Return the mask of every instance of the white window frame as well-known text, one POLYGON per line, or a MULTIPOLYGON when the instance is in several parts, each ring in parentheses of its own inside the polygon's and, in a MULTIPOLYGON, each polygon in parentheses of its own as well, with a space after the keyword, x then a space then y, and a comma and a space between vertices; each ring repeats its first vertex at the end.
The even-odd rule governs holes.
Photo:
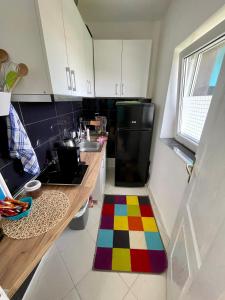
MULTIPOLYGON (((200 65, 202 54, 207 51, 211 48, 225 39, 225 22, 218 25, 210 31, 197 41, 180 53, 179 58, 179 64, 177 92, 177 105, 176 122, 176 126, 175 139, 186 147, 196 153, 198 147, 198 143, 194 141, 187 137, 183 136, 180 132, 180 115, 182 108, 183 99, 184 91, 185 70, 183 65, 184 63, 184 59, 196 53, 196 57, 195 59, 194 66, 196 69, 193 80, 188 88, 191 95, 193 91, 197 77, 198 72, 200 65)), ((207 97, 211 100, 212 96, 203 96, 204 100, 207 97)), ((193 96, 196 97, 198 96, 193 96)))

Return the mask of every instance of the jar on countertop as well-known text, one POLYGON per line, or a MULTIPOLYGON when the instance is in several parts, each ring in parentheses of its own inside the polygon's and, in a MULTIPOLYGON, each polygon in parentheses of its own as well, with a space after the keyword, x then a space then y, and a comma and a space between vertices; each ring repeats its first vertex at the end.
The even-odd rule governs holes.
POLYGON ((34 199, 35 199, 41 196, 42 192, 41 187, 41 182, 38 180, 32 180, 25 184, 24 189, 24 193, 25 191, 26 195, 32 197, 34 199))

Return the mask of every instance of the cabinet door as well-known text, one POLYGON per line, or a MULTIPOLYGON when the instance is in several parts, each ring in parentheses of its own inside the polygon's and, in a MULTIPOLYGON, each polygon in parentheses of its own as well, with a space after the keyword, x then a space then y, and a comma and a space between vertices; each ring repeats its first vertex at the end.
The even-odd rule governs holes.
POLYGON ((122 40, 94 40, 94 51, 95 73, 95 93, 97 97, 120 97, 121 70, 121 62, 122 44, 122 40))
POLYGON ((151 40, 123 40, 122 65, 122 72, 121 95, 123 97, 146 97, 148 84, 149 71, 151 50, 151 40))
POLYGON ((84 36, 85 50, 85 58, 86 74, 87 92, 87 97, 94 97, 94 79, 93 60, 93 41, 88 30, 85 25, 84 32, 84 36))
POLYGON ((95 95, 94 78, 94 62, 93 43, 93 39, 90 37, 89 36, 87 43, 87 50, 88 54, 87 57, 88 73, 88 77, 90 88, 89 97, 94 97, 95 95))
POLYGON ((83 21, 77 8, 75 7, 76 12, 75 13, 75 18, 74 18, 76 34, 76 49, 74 55, 75 53, 76 59, 76 71, 77 91, 77 95, 80 96, 86 97, 87 95, 87 81, 86 68, 86 64, 85 59, 86 61, 85 42, 85 37, 84 32, 86 29, 86 27, 83 21))
MULTIPOLYGON (((1 0, 0 13, 0 48, 5 49, 9 54, 12 61, 16 63, 22 62, 28 65, 29 71, 28 75, 22 79, 13 92, 16 94, 51 94, 51 90, 47 67, 46 66, 46 61, 43 50, 38 20, 34 2, 33 0, 22 0, 18 1, 12 0, 1 0)), ((25 101, 24 97, 21 98, 25 101)))
POLYGON ((79 32, 77 29, 77 19, 76 21, 77 16, 75 4, 73 0, 62 0, 63 21, 64 21, 65 36, 67 53, 69 68, 70 68, 71 82, 72 89, 71 91, 72 95, 77 95, 78 93, 78 63, 79 65, 78 58, 79 49, 77 44, 80 42, 79 39, 79 32))
POLYGON ((71 95, 71 82, 70 73, 68 67, 68 62, 66 45, 64 27, 62 11, 62 4, 61 0, 37 0, 40 15, 41 25, 43 33, 44 42, 47 55, 48 65, 49 69, 52 88, 52 93, 60 95, 71 95))
POLYGON ((65 30, 66 42, 68 58, 69 66, 71 71, 72 91, 72 95, 87 97, 94 97, 93 76, 93 58, 92 39, 87 29, 73 0, 62 0, 63 13, 63 17, 65 30))

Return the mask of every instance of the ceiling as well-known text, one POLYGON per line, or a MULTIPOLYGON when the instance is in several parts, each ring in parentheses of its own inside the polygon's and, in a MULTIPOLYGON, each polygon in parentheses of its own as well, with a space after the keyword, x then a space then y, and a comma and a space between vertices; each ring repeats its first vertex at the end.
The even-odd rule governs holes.
POLYGON ((152 21, 159 20, 164 14, 171 0, 79 0, 78 7, 86 23, 93 22, 129 22, 148 21, 152 21))

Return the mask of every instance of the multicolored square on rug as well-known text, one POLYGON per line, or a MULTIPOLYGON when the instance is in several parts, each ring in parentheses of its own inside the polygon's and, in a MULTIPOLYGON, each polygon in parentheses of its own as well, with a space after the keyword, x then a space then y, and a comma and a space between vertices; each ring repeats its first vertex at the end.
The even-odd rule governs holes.
POLYGON ((167 269, 167 258, 165 250, 158 228, 151 205, 150 201, 148 196, 137 196, 131 195, 127 196, 119 195, 105 195, 102 211, 100 226, 97 239, 97 244, 93 268, 94 270, 128 272, 153 273, 157 274, 162 273, 167 269))

